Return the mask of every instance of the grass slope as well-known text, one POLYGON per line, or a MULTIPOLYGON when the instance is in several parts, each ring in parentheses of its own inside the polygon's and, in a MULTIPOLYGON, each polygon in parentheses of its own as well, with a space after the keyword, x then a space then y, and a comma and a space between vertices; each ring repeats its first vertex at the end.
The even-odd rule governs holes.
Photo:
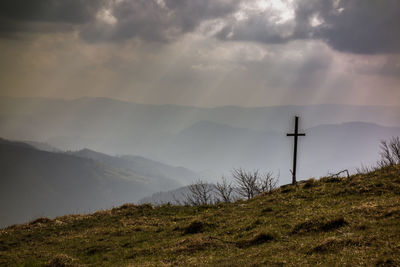
POLYGON ((150 205, 135 206, 127 204, 115 209, 102 211, 86 216, 75 215, 65 216, 52 220, 43 218, 24 225, 18 225, 0 230, 0 265, 35 266, 50 264, 49 266, 73 266, 77 265, 102 266, 114 265, 119 266, 211 266, 307 265, 342 266, 375 265, 400 266, 400 165, 370 173, 341 179, 323 178, 317 182, 313 179, 300 183, 296 186, 285 186, 269 194, 259 196, 248 201, 239 201, 235 203, 196 207, 168 206, 154 207, 150 205))

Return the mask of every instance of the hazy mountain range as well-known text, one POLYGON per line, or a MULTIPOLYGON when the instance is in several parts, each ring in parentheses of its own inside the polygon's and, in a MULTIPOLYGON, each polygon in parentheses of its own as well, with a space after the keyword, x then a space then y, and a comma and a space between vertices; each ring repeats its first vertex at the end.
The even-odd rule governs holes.
POLYGON ((87 147, 94 150, 114 155, 138 155, 171 165, 186 167, 202 174, 206 178, 215 180, 223 173, 228 173, 233 167, 240 167, 274 171, 281 174, 281 183, 289 183, 292 153, 292 138, 286 137, 286 133, 293 131, 293 115, 300 115, 300 129, 308 135, 299 141, 299 177, 319 176, 345 168, 354 169, 362 164, 372 164, 379 156, 379 141, 394 135, 400 135, 400 107, 328 105, 304 106, 242 107, 231 106, 212 108, 203 108, 169 105, 162 106, 138 104, 103 98, 82 98, 74 100, 68 100, 37 98, 17 98, 1 97, 0 102, 0 136, 11 139, 40 141, 64 150, 79 150, 87 147))
POLYGON ((83 150, 68 152, 66 153, 73 155, 94 160, 115 168, 128 170, 138 175, 146 178, 147 182, 152 183, 152 182, 160 184, 156 187, 164 188, 176 188, 176 185, 184 185, 190 183, 198 175, 193 172, 182 167, 175 167, 142 157, 129 155, 119 156, 112 156, 102 153, 90 150, 91 149, 83 149, 83 150))
POLYGON ((229 179, 231 169, 238 167, 271 171, 280 176, 280 184, 290 183, 291 177, 293 140, 285 135, 293 130, 293 116, 300 115, 300 129, 307 134, 299 140, 298 179, 321 176, 348 168, 352 172, 362 164, 371 165, 379 158, 379 141, 394 136, 400 136, 400 107, 374 107, 331 105, 305 106, 282 106, 253 108, 235 107, 201 108, 169 105, 161 106, 137 104, 102 98, 83 98, 75 100, 0 97, 0 136, 12 140, 31 140, 22 142, 11 142, 3 139, 0 143, 1 214, 8 214, 0 219, 0 225, 26 221, 38 216, 55 216, 73 212, 85 212, 106 208, 123 203, 151 200, 166 202, 172 194, 156 193, 162 191, 170 191, 186 185, 199 178, 212 183, 218 180, 223 173, 229 179))
POLYGON ((0 226, 25 222, 39 216, 59 216, 67 213, 88 212, 130 202, 135 202, 145 196, 161 190, 173 189, 189 183, 195 178, 196 174, 184 168, 177 168, 138 157, 114 157, 88 150, 64 153, 60 152, 50 152, 37 149, 33 145, 21 142, 16 142, 0 139, 0 214, 0 226))

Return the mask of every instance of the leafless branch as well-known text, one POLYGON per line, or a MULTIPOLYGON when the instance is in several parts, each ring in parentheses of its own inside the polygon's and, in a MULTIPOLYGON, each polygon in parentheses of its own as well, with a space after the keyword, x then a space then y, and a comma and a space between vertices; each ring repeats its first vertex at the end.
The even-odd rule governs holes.
POLYGON ((268 192, 269 192, 275 189, 277 185, 278 179, 277 179, 274 177, 272 172, 267 172, 269 173, 266 173, 261 176, 260 175, 258 186, 259 193, 268 192))
POLYGON ((184 203, 188 205, 192 205, 194 206, 212 204, 212 198, 213 186, 204 182, 201 180, 197 180, 196 182, 188 186, 188 188, 190 192, 189 193, 185 195, 185 199, 184 203))
POLYGON ((236 182, 237 186, 236 190, 239 195, 243 197, 248 199, 252 198, 259 193, 257 181, 258 179, 258 170, 252 172, 243 170, 244 169, 240 168, 238 169, 234 169, 232 172, 233 177, 236 182))
POLYGON ((236 183, 236 190, 239 195, 245 198, 249 199, 263 192, 268 192, 276 188, 278 180, 274 177, 272 171, 264 174, 260 174, 258 170, 252 171, 246 171, 240 168, 239 169, 235 169, 231 172, 236 183))
POLYGON ((389 141, 385 140, 382 140, 380 145, 381 151, 380 156, 381 154, 381 158, 377 163, 379 167, 394 166, 392 165, 400 164, 400 138, 398 137, 392 137, 389 141))
POLYGON ((226 203, 232 202, 232 194, 234 189, 233 188, 230 182, 229 184, 224 176, 221 179, 221 183, 217 182, 217 183, 215 186, 216 191, 222 201, 226 203))

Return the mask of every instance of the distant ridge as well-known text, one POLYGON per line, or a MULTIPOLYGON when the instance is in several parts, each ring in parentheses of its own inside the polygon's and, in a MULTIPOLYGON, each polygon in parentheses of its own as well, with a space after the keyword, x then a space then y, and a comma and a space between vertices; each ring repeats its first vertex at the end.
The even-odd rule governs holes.
POLYGON ((85 148, 81 150, 67 153, 69 154, 95 160, 111 166, 115 168, 120 168, 132 171, 134 173, 146 177, 150 181, 161 183, 161 188, 171 188, 189 184, 197 175, 197 174, 183 167, 175 167, 149 159, 139 156, 126 155, 120 156, 112 156, 85 148))
POLYGON ((399 134, 400 122, 400 107, 336 105, 332 104, 308 106, 277 106, 248 108, 231 106, 208 108, 168 105, 152 105, 138 104, 105 98, 87 98, 73 100, 64 100, 21 98, 0 98, 0 136, 10 139, 27 140, 38 140, 63 150, 79 150, 86 147, 112 155, 138 155, 173 166, 181 166, 199 173, 207 173, 209 179, 214 179, 238 166, 253 169, 273 170, 282 174, 282 182, 286 183, 290 175, 289 151, 291 151, 289 140, 285 137, 285 133, 291 130, 294 115, 300 115, 302 130, 310 131, 299 145, 299 178, 311 175, 325 175, 327 170, 333 171, 345 163, 347 168, 353 169, 362 163, 369 164, 375 160, 380 140, 399 134), (333 167, 331 155, 336 155, 335 159, 344 160, 333 167), (338 157, 350 144, 353 148, 343 157, 338 157), (358 123, 377 123, 380 127, 357 124, 358 123), (314 159, 318 159, 318 165, 314 166, 314 159), (333 152, 326 156, 327 151, 333 152), (326 132, 323 128, 332 130, 326 132))
MULTIPOLYGON (((51 152, 40 150, 27 143, 0 139, 0 168, 1 172, 0 187, 0 214, 5 215, 0 217, 0 226, 5 226, 16 223, 22 223, 40 216, 54 217, 67 213, 84 213, 107 208, 127 202, 134 202, 145 196, 163 189, 172 189, 181 186, 179 179, 184 180, 185 175, 195 175, 188 170, 159 164, 159 169, 154 168, 153 173, 147 173, 149 166, 133 165, 134 161, 114 157, 88 150, 81 151, 81 153, 91 153, 92 158, 61 152, 51 152), (156 171, 161 172, 171 171, 163 175, 156 175, 156 171), (180 178, 175 180, 167 175, 175 175, 180 178), (122 166, 126 163, 132 166, 122 166), (106 160, 100 160, 103 156, 106 160)), ((141 158, 142 162, 151 162, 155 167, 157 163, 141 158)))

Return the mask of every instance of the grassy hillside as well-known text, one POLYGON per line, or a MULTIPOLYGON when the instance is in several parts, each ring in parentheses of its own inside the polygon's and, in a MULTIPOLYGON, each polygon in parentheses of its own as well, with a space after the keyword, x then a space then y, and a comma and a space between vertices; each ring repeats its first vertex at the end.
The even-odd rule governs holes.
POLYGON ((259 196, 251 200, 219 205, 195 207, 171 206, 153 207, 149 205, 127 205, 85 216, 66 216, 51 220, 43 218, 24 225, 17 225, 0 231, 0 265, 38 266, 49 263, 59 267, 61 263, 76 265, 84 264, 95 266, 164 266, 189 265, 200 266, 315 265, 344 266, 371 265, 400 266, 400 165, 370 173, 341 179, 324 178, 319 181, 311 180, 300 183, 296 186, 285 186, 269 194, 259 196))

